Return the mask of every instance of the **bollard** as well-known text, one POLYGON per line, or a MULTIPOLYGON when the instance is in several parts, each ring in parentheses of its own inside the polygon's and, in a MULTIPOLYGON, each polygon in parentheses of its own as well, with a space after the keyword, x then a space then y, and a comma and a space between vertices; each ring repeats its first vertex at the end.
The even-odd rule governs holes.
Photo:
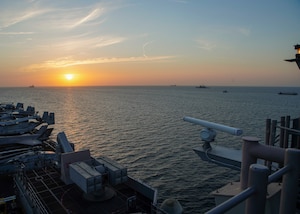
POLYGON ((289 168, 289 170, 283 177, 280 205, 280 214, 292 213, 296 213, 296 206, 298 190, 298 182, 300 167, 299 163, 300 161, 300 150, 296 149, 294 149, 288 148, 290 149, 286 149, 284 165, 289 168))
POLYGON ((250 166, 249 175, 249 181, 248 186, 252 188, 254 188, 254 194, 251 195, 246 201, 245 213, 248 214, 264 214, 265 212, 266 197, 267 191, 268 180, 269 170, 267 167, 259 164, 253 164, 250 166))
POLYGON ((243 137, 243 142, 244 140, 242 147, 242 156, 241 171, 240 178, 241 186, 241 190, 243 190, 247 188, 248 186, 248 180, 249 168, 251 164, 255 164, 257 162, 257 158, 250 153, 249 151, 252 149, 253 145, 256 145, 260 139, 255 137, 243 137))

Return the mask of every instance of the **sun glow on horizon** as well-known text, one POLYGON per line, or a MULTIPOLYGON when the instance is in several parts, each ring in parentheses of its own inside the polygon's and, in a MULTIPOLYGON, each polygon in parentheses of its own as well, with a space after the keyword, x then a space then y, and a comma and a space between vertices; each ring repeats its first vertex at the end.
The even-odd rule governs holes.
POLYGON ((74 75, 72 74, 65 74, 65 76, 66 80, 70 80, 69 81, 73 79, 74 77, 74 75))

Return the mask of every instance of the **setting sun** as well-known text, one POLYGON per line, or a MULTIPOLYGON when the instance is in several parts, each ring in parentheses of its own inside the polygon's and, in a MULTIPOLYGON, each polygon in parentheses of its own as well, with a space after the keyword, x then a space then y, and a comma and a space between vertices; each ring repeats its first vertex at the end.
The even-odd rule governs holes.
POLYGON ((73 74, 65 74, 65 78, 68 80, 72 80, 74 76, 73 74))
POLYGON ((65 72, 60 74, 57 76, 57 80, 56 84, 62 86, 78 86, 87 85, 85 81, 85 79, 84 75, 82 75, 81 76, 80 71, 65 71, 65 72))

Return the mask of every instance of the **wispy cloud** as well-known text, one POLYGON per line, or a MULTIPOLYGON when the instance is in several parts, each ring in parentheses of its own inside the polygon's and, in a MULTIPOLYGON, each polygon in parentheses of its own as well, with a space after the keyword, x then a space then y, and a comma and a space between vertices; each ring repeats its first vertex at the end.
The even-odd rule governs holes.
POLYGON ((17 7, 13 7, 13 3, 10 9, 5 9, 0 8, 0 29, 4 30, 11 27, 29 20, 30 20, 32 24, 25 26, 31 29, 38 29, 44 32, 55 29, 70 29, 77 28, 84 25, 98 25, 103 23, 105 19, 100 20, 105 12, 106 12, 106 8, 99 4, 93 5, 88 5, 84 7, 71 7, 69 8, 61 7, 60 2, 43 4, 39 1, 35 2, 27 2, 21 5, 19 3, 17 7), (44 25, 46 21, 47 25, 44 25))
POLYGON ((79 26, 87 22, 92 21, 98 18, 103 13, 103 9, 97 8, 95 9, 87 15, 82 18, 74 24, 69 27, 74 28, 79 26))
POLYGON ((78 52, 87 51, 96 48, 100 48, 109 46, 124 42, 126 39, 125 37, 113 36, 92 37, 88 34, 83 34, 81 35, 77 35, 70 37, 59 38, 52 43, 48 45, 41 45, 38 49, 45 50, 49 50, 49 45, 51 45, 51 49, 56 49, 61 51, 62 52, 78 52))
POLYGON ((94 43, 96 48, 97 47, 101 47, 108 46, 120 43, 126 40, 126 38, 122 37, 118 37, 110 36, 112 37, 105 36, 107 37, 99 37, 95 38, 96 41, 94 43))
POLYGON ((79 60, 74 59, 71 57, 66 57, 53 60, 45 61, 44 63, 38 64, 34 64, 27 67, 26 70, 31 71, 29 70, 45 69, 58 68, 62 68, 80 65, 97 64, 109 63, 128 62, 138 62, 159 61, 168 60, 176 57, 174 56, 156 56, 152 57, 137 57, 117 58, 94 58, 79 60))
POLYGON ((25 12, 21 15, 20 16, 18 12, 17 11, 14 15, 13 11, 10 15, 6 16, 7 15, 3 14, 3 17, 1 17, 2 22, 0 24, 0 28, 4 29, 14 25, 25 21, 38 16, 47 12, 48 12, 48 10, 42 9, 40 10, 33 10, 25 12))
POLYGON ((143 55, 144 57, 148 57, 146 54, 146 50, 147 46, 153 42, 154 41, 151 41, 144 43, 142 49, 143 47, 143 55))
POLYGON ((210 51, 214 49, 215 47, 216 49, 216 44, 210 41, 201 39, 196 39, 198 40, 195 40, 197 44, 197 47, 204 50, 210 51))
POLYGON ((27 35, 34 34, 34 32, 1 32, 0 30, 0 35, 27 35))

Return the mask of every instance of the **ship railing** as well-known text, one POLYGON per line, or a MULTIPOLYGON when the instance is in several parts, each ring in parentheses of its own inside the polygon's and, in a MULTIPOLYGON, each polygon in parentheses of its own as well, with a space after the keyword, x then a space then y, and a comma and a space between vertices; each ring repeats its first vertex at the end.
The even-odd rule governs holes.
POLYGON ((280 121, 268 119, 266 121, 266 127, 265 144, 268 145, 274 146, 274 145, 278 144, 279 147, 284 148, 288 148, 288 147, 300 149, 300 118, 296 118, 292 119, 291 118, 290 116, 281 116, 280 121))
MULTIPOLYGON (((283 154, 284 166, 273 174, 269 175, 270 171, 268 167, 260 164, 253 163, 248 167, 249 162, 243 165, 247 168, 247 171, 241 171, 241 192, 233 197, 207 212, 205 214, 210 214, 225 213, 239 204, 244 201, 246 202, 245 213, 254 213, 261 214, 265 213, 265 209, 267 194, 267 190, 268 184, 279 180, 282 178, 282 186, 280 198, 279 214, 290 213, 296 213, 296 206, 298 190, 295 186, 298 180, 300 169, 300 150, 292 148, 284 149, 277 148, 279 154, 282 152, 278 150, 283 150, 283 154)), ((244 144, 252 144, 256 147, 258 142, 244 139, 244 144)), ((264 148, 260 146, 256 148, 264 148)), ((249 151, 249 147, 245 150, 249 151)))
POLYGON ((22 172, 21 172, 14 178, 19 180, 19 182, 16 182, 17 186, 19 186, 18 189, 23 192, 21 193, 31 205, 38 208, 40 214, 48 214, 48 212, 47 210, 38 196, 35 192, 34 189, 30 183, 25 181, 26 178, 24 178, 22 172), (26 193, 24 192, 25 190, 26 192, 26 193))
POLYGON ((27 189, 31 197, 31 199, 33 203, 38 209, 40 213, 41 214, 48 214, 48 211, 47 210, 41 201, 39 197, 35 192, 32 186, 28 182, 27 189))

